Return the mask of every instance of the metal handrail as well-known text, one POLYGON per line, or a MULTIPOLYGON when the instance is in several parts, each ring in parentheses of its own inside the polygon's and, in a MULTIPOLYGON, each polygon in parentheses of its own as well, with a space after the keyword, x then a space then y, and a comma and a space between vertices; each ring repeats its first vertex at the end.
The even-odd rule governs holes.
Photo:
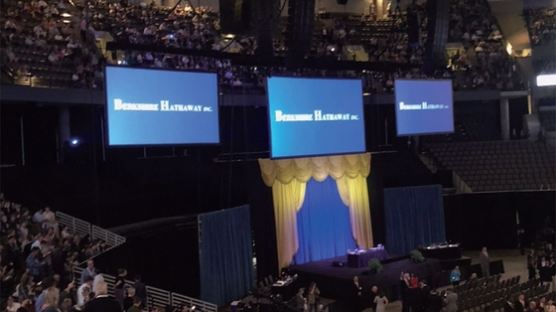
POLYGON ((115 247, 125 243, 126 239, 122 236, 92 224, 88 222, 59 211, 56 211, 56 217, 58 222, 64 225, 69 228, 72 232, 84 236, 88 235, 92 239, 98 239, 102 240, 107 243, 111 247, 115 247))
MULTIPOLYGON (((147 285, 146 287, 147 293, 147 299, 145 303, 146 307, 151 308, 169 305, 175 307, 181 307, 186 306, 190 307, 195 306, 197 311, 210 312, 217 312, 218 305, 187 296, 147 285)), ((114 288, 116 277, 108 274, 102 273, 103 279, 108 285, 108 294, 114 295, 114 288)), ((74 272, 75 276, 80 276, 84 268, 80 267, 75 267, 74 272)), ((133 286, 134 282, 130 280, 125 280, 126 284, 133 286)))
MULTIPOLYGON (((119 235, 83 220, 61 212, 57 210, 56 215, 57 221, 67 227, 73 232, 83 236, 87 235, 94 239, 100 239, 107 243, 110 247, 102 252, 102 254, 125 243, 126 241, 125 237, 119 235)), ((146 306, 150 308, 157 306, 164 306, 168 305, 181 307, 186 306, 190 307, 195 306, 197 310, 205 312, 217 312, 217 305, 201 300, 176 293, 171 292, 151 286, 146 286, 147 294, 146 306)), ((108 285, 108 293, 113 296, 116 277, 111 275, 102 273, 104 280, 108 285)), ((82 266, 86 261, 84 261, 74 268, 74 275, 79 277, 84 269, 82 266)), ((125 280, 126 284, 133 285, 134 281, 125 280)))

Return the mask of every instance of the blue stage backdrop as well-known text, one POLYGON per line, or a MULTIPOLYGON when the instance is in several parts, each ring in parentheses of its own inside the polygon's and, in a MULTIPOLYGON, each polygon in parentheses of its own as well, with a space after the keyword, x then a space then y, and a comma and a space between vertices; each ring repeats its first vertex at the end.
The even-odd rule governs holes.
POLYGON ((423 186, 392 188, 384 189, 384 199, 386 230, 386 246, 390 254, 400 255, 404 255, 421 245, 426 245, 438 242, 443 242, 446 240, 445 229, 445 224, 442 195, 442 190, 440 185, 431 185, 427 186, 423 186))
POLYGON ((253 283, 252 246, 249 205, 198 215, 199 229, 199 247, 201 299, 219 305, 225 304, 229 301, 243 297, 251 288, 253 283))
POLYGON ((294 258, 295 263, 298 264, 346 255, 347 249, 355 248, 356 243, 353 237, 350 220, 348 207, 344 205, 339 195, 336 182, 332 178, 328 177, 325 181, 320 182, 310 179, 307 184, 305 198, 302 206, 297 215, 297 224, 299 248, 294 258))

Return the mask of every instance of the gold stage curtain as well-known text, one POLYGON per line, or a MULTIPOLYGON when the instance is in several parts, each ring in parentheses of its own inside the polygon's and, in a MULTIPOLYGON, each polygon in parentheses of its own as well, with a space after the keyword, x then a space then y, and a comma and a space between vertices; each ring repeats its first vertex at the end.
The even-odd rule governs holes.
POLYGON ((286 159, 275 160, 267 159, 259 159, 262 177, 265 184, 273 189, 273 198, 276 229, 279 269, 283 268, 289 265, 298 249, 297 223, 296 214, 303 204, 307 181, 312 178, 319 182, 323 181, 329 176, 336 180, 339 193, 343 202, 349 209, 353 235, 360 248, 369 248, 373 245, 369 198, 366 179, 370 172, 371 157, 369 153, 361 154, 321 157, 286 159))
POLYGON ((350 211, 350 220, 352 228, 352 233, 356 241, 359 248, 371 248, 373 245, 372 229, 371 220, 369 199, 367 182, 366 177, 358 176, 350 179, 347 175, 341 178, 336 180, 341 198, 345 205, 349 207, 350 211))
POLYGON ((301 208, 305 195, 306 183, 293 179, 288 184, 276 183, 272 189, 275 215, 276 235, 278 250, 278 258, 280 268, 287 266, 297 251, 298 247, 297 224, 297 211, 301 208))

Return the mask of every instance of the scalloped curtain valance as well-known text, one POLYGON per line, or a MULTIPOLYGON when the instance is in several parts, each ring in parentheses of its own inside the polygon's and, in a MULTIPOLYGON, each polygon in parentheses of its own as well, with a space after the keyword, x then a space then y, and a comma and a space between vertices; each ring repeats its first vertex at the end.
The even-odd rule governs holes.
POLYGON ((359 175, 366 178, 370 172, 370 162, 371 160, 369 152, 364 154, 344 155, 337 156, 317 157, 272 160, 270 159, 259 159, 260 166, 263 180, 267 186, 272 187, 277 179, 283 184, 288 184, 294 178, 301 182, 307 182, 311 177, 319 182, 324 180, 329 176, 336 180, 346 175, 349 177, 354 178, 359 175))

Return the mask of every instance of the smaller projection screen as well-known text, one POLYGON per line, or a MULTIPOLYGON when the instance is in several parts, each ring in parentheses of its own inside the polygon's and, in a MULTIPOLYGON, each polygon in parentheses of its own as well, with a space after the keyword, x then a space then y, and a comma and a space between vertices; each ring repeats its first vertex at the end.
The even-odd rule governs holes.
POLYGON ((422 135, 429 134, 452 133, 454 130, 452 80, 395 80, 395 104, 397 132, 398 136, 422 135))
POLYGON ((287 77, 268 77, 267 82, 267 89, 270 135, 271 157, 276 158, 296 157, 366 152, 362 88, 361 80, 355 79, 334 79, 287 77))
POLYGON ((219 143, 218 82, 216 73, 200 72, 175 71, 114 66, 106 66, 105 72, 106 86, 106 105, 109 146, 158 145, 215 144, 219 143))

